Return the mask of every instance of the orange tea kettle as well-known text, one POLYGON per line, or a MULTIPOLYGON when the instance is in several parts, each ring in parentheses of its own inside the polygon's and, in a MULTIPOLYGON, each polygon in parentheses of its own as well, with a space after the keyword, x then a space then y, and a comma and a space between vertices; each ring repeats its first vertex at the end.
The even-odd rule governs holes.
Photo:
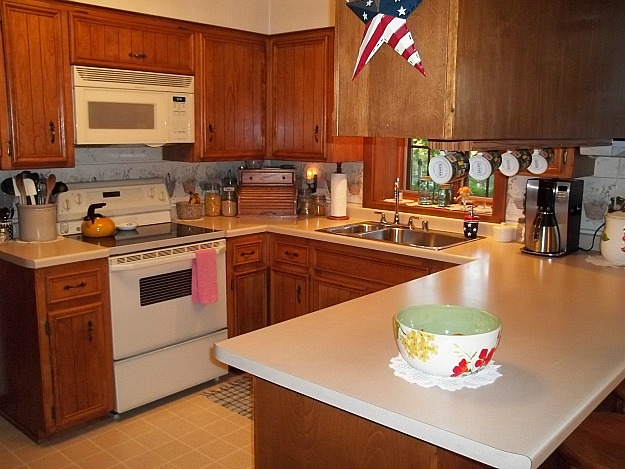
POLYGON ((95 212, 98 209, 104 207, 107 203, 96 203, 98 204, 93 204, 88 207, 88 211, 81 224, 81 231, 84 236, 89 237, 105 237, 113 235, 116 229, 116 226, 113 220, 95 212))

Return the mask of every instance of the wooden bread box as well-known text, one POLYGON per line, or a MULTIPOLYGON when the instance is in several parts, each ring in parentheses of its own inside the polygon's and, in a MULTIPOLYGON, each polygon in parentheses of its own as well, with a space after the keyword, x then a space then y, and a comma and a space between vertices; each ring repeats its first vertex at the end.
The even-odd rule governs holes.
POLYGON ((296 205, 297 199, 295 171, 291 169, 244 169, 239 171, 239 184, 238 209, 239 215, 292 216, 296 216, 296 205))

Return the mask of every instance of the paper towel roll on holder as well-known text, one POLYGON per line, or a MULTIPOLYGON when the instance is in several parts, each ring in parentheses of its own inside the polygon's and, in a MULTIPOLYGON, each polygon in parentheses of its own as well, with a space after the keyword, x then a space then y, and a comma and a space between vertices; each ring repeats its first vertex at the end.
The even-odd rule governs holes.
POLYGON ((347 193, 347 176, 341 173, 341 164, 340 161, 337 165, 337 172, 331 175, 331 187, 330 214, 326 217, 331 220, 348 220, 349 218, 346 213, 347 193))

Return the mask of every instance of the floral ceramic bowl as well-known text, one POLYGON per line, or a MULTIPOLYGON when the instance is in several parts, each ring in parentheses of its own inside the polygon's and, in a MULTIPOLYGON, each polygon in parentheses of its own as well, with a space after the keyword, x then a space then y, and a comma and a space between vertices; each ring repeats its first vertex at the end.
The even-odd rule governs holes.
POLYGON ((432 375, 447 377, 458 377, 477 372, 491 361, 499 342, 501 331, 501 321, 491 313, 474 308, 456 305, 418 305, 401 311, 396 314, 394 323, 396 343, 402 356, 413 368, 432 375))

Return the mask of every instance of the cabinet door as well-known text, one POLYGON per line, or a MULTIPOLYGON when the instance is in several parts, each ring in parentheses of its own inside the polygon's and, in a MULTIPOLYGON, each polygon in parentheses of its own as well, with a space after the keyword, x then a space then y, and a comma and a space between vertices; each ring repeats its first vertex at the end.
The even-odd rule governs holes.
POLYGON ((290 159, 319 160, 324 159, 326 129, 328 78, 328 58, 331 53, 331 38, 328 33, 317 34, 295 34, 278 36, 272 39, 272 155, 276 157, 286 157, 290 159))
POLYGON ((267 268, 264 266, 254 270, 238 273, 234 273, 231 286, 233 296, 234 312, 233 336, 243 334, 264 327, 268 325, 267 302, 267 268))
POLYGON ((74 165, 72 104, 71 99, 72 92, 70 75, 67 30, 67 13, 44 3, 30 2, 3 2, 3 37, 6 67, 6 81, 8 100, 10 148, 2 152, 2 169, 19 168, 65 167, 74 165))
POLYGON ((350 285, 344 282, 318 276, 313 279, 312 285, 311 306, 311 310, 314 311, 338 304, 368 294, 367 285, 350 285))
POLYGON ((107 413, 112 408, 111 375, 112 358, 107 342, 109 338, 105 324, 102 304, 97 303, 69 309, 57 311, 49 315, 50 353, 53 373, 54 407, 53 417, 59 430, 107 413))
POLYGON ((219 159, 263 158, 265 154, 265 140, 266 90, 265 86, 266 64, 266 50, 265 39, 261 36, 241 33, 240 35, 224 36, 213 34, 203 34, 201 44, 202 58, 200 68, 202 77, 200 81, 202 89, 199 105, 201 110, 201 128, 197 134, 201 136, 201 156, 202 160, 219 159))
POLYGON ((305 274, 300 274, 278 269, 271 269, 270 282, 270 322, 273 324, 300 316, 308 313, 308 292, 309 276, 305 274))
POLYGON ((162 72, 189 74, 193 73, 193 32, 187 28, 177 26, 165 20, 155 19, 151 21, 138 21, 138 16, 115 14, 96 15, 75 13, 71 18, 72 63, 95 66, 133 68, 162 72))

